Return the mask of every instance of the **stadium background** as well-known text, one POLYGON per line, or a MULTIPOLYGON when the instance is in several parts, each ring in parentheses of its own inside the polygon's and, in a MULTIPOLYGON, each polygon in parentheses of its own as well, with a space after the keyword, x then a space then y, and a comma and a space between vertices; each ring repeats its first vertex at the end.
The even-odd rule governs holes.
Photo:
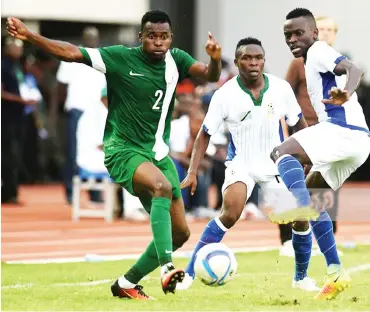
MULTIPOLYGON (((207 60, 203 47, 209 30, 222 46, 225 60, 230 63, 229 74, 236 73, 232 65, 234 49, 238 40, 249 35, 261 39, 266 51, 266 70, 283 78, 292 57, 284 42, 281 28, 286 12, 297 6, 307 6, 317 15, 331 16, 340 25, 336 46, 338 50, 351 56, 366 72, 361 91, 361 100, 368 122, 370 118, 370 64, 368 56, 369 44, 367 39, 370 28, 367 20, 370 9, 370 1, 352 0, 349 5, 347 0, 309 1, 286 0, 282 1, 262 0, 257 2, 238 0, 189 0, 185 1, 163 0, 105 0, 104 3, 84 0, 75 1, 21 0, 3 0, 2 5, 2 37, 5 36, 5 18, 10 15, 21 18, 28 26, 46 36, 79 44, 83 28, 92 25, 100 30, 100 46, 118 44, 133 46, 138 45, 137 36, 142 15, 149 9, 161 9, 167 11, 171 17, 175 36, 173 46, 182 48, 201 61, 207 60)), ((28 132, 26 152, 21 161, 28 173, 23 176, 20 191, 21 205, 2 205, 2 260, 10 261, 46 259, 72 257, 81 257, 88 253, 104 255, 139 254, 150 238, 149 227, 145 222, 134 225, 124 220, 108 225, 102 220, 82 220, 77 223, 72 222, 70 206, 65 203, 61 182, 61 174, 65 147, 63 131, 64 123, 63 103, 59 103, 56 129, 49 129, 49 100, 56 85, 55 74, 59 64, 27 44, 24 53, 32 53, 40 63, 40 68, 47 72, 41 83, 45 102, 42 111, 42 118, 50 137, 41 142, 35 131, 28 132), (113 237, 129 236, 139 244, 134 246, 127 240, 110 241, 113 237)), ((362 242, 370 240, 368 228, 369 214, 366 208, 369 202, 370 164, 369 159, 351 178, 340 194, 339 206, 343 225, 338 234, 338 239, 343 242, 350 240, 362 242)), ((249 221, 249 225, 241 221, 225 241, 234 248, 251 247, 256 248, 279 247, 278 229, 267 222, 255 222, 249 221), (254 239, 263 233, 264 239, 254 239)), ((183 249, 190 251, 206 221, 198 220, 192 223, 192 238, 183 249)))

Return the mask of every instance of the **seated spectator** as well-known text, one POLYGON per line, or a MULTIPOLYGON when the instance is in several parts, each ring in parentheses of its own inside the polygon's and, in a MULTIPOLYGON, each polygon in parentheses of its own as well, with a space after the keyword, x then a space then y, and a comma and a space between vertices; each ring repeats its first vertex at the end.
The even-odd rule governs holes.
POLYGON ((105 87, 101 94, 102 100, 91 104, 82 115, 78 123, 77 130, 77 164, 80 170, 84 170, 90 172, 105 174, 109 176, 104 164, 103 140, 105 124, 108 112, 107 105, 107 91, 105 87))

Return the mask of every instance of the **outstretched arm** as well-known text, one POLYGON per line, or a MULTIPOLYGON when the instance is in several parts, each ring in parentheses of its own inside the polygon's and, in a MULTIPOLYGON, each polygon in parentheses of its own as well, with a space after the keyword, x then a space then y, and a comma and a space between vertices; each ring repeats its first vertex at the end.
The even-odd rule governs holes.
POLYGON ((10 16, 7 20, 7 30, 10 36, 25 41, 27 41, 42 49, 48 53, 64 61, 69 62, 84 62, 84 58, 81 52, 78 47, 74 45, 67 42, 60 41, 54 40, 49 39, 29 30, 19 19, 10 16))
POLYGON ((209 37, 205 48, 207 53, 211 57, 208 65, 203 64, 205 63, 197 62, 189 68, 189 73, 191 76, 201 78, 210 82, 217 82, 220 77, 222 67, 221 58, 221 47, 211 34, 210 32, 208 35, 209 37))

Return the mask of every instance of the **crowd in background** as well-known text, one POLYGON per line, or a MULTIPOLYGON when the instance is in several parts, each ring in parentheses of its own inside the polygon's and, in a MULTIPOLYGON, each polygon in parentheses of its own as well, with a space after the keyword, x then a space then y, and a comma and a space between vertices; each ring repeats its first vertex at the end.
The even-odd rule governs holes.
MULTIPOLYGON (((104 76, 96 71, 81 64, 74 65, 62 63, 40 51, 27 51, 21 41, 5 38, 2 51, 2 103, 1 107, 2 147, 2 202, 18 203, 18 184, 60 183, 64 185, 66 202, 71 203, 72 193, 72 178, 78 171, 76 162, 77 150, 76 134, 79 120, 91 102, 101 103, 104 86, 104 76)), ((192 146, 202 122, 213 94, 221 85, 234 76, 236 72, 233 65, 223 60, 223 68, 220 81, 212 84, 186 79, 178 86, 172 124, 170 143, 170 154, 176 165, 181 180, 185 177, 191 154, 192 146)), ((219 133, 211 138, 211 143, 208 149, 198 177, 198 187, 195 195, 191 197, 188 190, 183 190, 183 197, 188 214, 193 217, 214 217, 221 204, 221 188, 224 178, 224 162, 227 154, 228 138, 227 129, 220 129, 219 133)), ((363 83, 358 90, 359 101, 363 107, 368 124, 370 125, 370 86, 363 83)), ((81 44, 88 47, 99 47, 99 33, 96 28, 90 27, 83 31, 81 44)), ((351 178, 357 180, 370 180, 370 159, 351 178)), ((91 201, 101 201, 101 194, 90 192, 91 201)), ((252 205, 257 199, 253 195, 251 199, 252 205)))

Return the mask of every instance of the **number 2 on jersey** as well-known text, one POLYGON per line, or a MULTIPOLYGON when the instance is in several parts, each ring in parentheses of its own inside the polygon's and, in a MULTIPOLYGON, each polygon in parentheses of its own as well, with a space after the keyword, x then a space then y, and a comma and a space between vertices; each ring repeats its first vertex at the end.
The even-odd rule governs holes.
POLYGON ((155 96, 157 99, 152 108, 154 110, 160 110, 160 108, 159 104, 161 101, 163 97, 164 92, 162 90, 158 90, 155 92, 155 96))

